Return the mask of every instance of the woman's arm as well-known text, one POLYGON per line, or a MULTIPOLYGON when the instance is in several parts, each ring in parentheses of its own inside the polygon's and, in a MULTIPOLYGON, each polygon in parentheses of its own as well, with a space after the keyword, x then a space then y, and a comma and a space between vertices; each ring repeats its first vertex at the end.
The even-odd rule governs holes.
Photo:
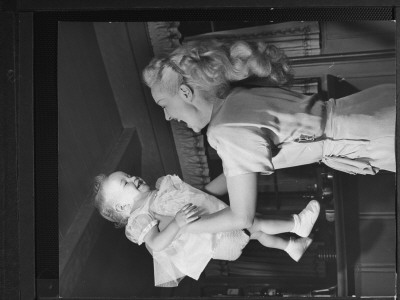
POLYGON ((164 249, 171 244, 174 239, 181 229, 182 228, 189 223, 194 221, 198 218, 196 215, 197 211, 197 207, 189 203, 181 208, 177 213, 174 219, 160 232, 158 226, 153 226, 144 238, 144 242, 154 251, 160 251, 164 249))
POLYGON ((222 173, 212 181, 205 186, 204 191, 205 191, 210 194, 216 196, 220 196, 225 195, 228 191, 227 187, 227 183, 225 175, 222 173))
POLYGON ((189 224, 183 228, 183 232, 198 233, 205 232, 214 233, 242 229, 251 227, 253 222, 256 208, 257 192, 257 173, 250 173, 226 178, 227 188, 229 194, 230 206, 215 213, 201 216, 201 218, 196 221, 189 224))

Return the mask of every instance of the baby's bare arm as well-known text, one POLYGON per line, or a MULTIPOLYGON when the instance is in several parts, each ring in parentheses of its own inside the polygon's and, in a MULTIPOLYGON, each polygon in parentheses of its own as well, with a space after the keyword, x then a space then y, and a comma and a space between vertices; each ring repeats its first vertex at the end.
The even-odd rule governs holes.
POLYGON ((197 207, 189 203, 183 207, 177 213, 172 221, 161 231, 159 230, 158 226, 154 226, 146 235, 144 238, 145 243, 154 251, 160 251, 164 249, 169 246, 179 232, 181 228, 192 222, 197 219, 197 207))

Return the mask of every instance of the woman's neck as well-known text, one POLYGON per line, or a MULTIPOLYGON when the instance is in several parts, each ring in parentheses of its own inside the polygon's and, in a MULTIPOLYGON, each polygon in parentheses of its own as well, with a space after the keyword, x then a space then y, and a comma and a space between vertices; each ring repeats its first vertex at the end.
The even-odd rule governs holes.
POLYGON ((212 112, 211 119, 213 119, 214 115, 218 112, 224 103, 225 101, 225 99, 216 98, 213 103, 213 108, 212 112))

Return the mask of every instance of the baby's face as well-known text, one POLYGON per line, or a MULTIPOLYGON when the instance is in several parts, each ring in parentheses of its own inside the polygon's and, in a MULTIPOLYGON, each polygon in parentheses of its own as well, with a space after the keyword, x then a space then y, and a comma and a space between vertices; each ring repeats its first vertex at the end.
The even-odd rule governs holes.
POLYGON ((145 193, 150 191, 150 188, 141 177, 131 176, 123 172, 118 171, 111 174, 103 184, 103 189, 108 199, 113 199, 114 204, 118 203, 122 205, 130 205, 133 207, 137 199, 141 197, 145 193))

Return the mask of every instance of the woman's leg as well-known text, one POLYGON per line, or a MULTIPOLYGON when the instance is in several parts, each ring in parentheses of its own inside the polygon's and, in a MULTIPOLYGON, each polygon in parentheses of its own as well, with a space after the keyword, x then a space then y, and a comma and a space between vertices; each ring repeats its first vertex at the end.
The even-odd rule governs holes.
POLYGON ((291 237, 289 240, 276 236, 271 235, 261 232, 252 233, 250 238, 258 240, 262 245, 269 248, 273 248, 282 250, 288 253, 288 254, 293 260, 298 261, 302 256, 312 242, 312 239, 308 238, 309 237, 295 239, 291 237))

